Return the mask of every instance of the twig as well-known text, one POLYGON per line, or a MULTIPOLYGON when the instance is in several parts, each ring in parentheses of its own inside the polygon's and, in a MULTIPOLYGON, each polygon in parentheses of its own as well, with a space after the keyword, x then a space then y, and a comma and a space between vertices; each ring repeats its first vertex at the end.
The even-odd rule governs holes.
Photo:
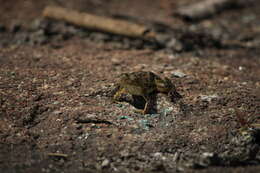
POLYGON ((48 153, 47 155, 51 157, 54 157, 66 159, 68 156, 67 154, 57 153, 48 153))
POLYGON ((145 39, 150 39, 155 37, 155 33, 151 31, 146 27, 145 26, 133 23, 123 20, 114 19, 106 17, 98 16, 92 14, 86 13, 81 13, 77 11, 72 10, 60 7, 50 6, 49 6, 44 9, 43 14, 44 17, 47 17, 59 20, 63 20, 67 22, 87 28, 92 30, 96 30, 115 34, 120 35, 122 35, 130 37, 137 37, 145 39))
POLYGON ((98 119, 92 119, 88 118, 86 119, 77 119, 76 122, 79 123, 87 123, 102 124, 106 124, 110 125, 114 123, 111 122, 106 120, 98 119))

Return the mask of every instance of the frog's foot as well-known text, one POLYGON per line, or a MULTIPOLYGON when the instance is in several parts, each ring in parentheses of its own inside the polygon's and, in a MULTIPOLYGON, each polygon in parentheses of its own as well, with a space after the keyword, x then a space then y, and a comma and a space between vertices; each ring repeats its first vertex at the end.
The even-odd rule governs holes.
POLYGON ((150 102, 146 102, 144 109, 136 109, 135 112, 143 114, 143 115, 151 113, 150 112, 151 105, 150 102))
POLYGON ((120 89, 114 94, 113 99, 114 101, 118 101, 122 100, 122 95, 126 93, 125 90, 126 89, 120 89))
POLYGON ((117 101, 117 99, 118 101, 121 96, 121 94, 118 90, 118 93, 117 91, 113 97, 113 99, 116 103, 117 101))
POLYGON ((134 112, 136 112, 136 113, 144 115, 148 113, 144 112, 146 111, 142 109, 135 109, 134 112))

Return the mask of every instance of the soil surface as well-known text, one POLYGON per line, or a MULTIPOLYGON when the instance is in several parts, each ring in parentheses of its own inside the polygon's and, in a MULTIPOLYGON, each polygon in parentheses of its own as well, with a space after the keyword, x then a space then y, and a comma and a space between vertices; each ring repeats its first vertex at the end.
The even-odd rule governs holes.
POLYGON ((244 7, 227 9, 207 19, 195 22, 188 22, 172 15, 175 10, 195 1, 183 0, 141 0, 77 0, 65 1, 59 0, 0 0, 0 172, 8 173, 17 172, 199 172, 260 172, 260 166, 260 67, 260 1, 252 1, 244 7), (73 9, 142 23, 167 36, 168 42, 162 38, 163 45, 134 38, 129 38, 88 30, 59 21, 41 18, 42 10, 48 5, 58 5, 73 9), (120 74, 140 70, 152 72, 170 78, 183 98, 174 103, 170 102, 164 94, 157 94, 157 113, 143 115, 137 113, 133 105, 126 102, 117 103, 112 100, 115 82, 120 74))

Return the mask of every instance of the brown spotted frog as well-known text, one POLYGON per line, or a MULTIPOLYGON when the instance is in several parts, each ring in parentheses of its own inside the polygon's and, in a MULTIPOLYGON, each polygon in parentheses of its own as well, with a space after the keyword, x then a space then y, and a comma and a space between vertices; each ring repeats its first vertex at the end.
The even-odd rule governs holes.
POLYGON ((146 114, 149 113, 152 106, 152 99, 155 94, 159 93, 163 93, 168 95, 171 100, 171 101, 175 102, 175 100, 181 98, 182 96, 177 92, 175 87, 169 78, 166 77, 162 78, 154 73, 153 72, 145 71, 137 71, 139 72, 124 73, 120 75, 116 84, 117 90, 116 88, 116 92, 113 97, 114 101, 121 101, 122 95, 127 94, 129 94, 133 96, 139 96, 143 97, 145 101, 145 105, 143 110, 139 110, 142 114, 146 114))

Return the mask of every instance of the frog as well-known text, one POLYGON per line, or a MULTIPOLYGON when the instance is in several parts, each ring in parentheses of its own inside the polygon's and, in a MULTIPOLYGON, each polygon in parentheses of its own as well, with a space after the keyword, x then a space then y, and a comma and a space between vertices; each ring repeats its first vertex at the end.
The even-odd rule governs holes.
POLYGON ((138 112, 144 115, 150 113, 150 111, 153 105, 153 99, 155 94, 162 93, 168 95, 172 102, 174 102, 182 97, 177 91, 175 86, 169 78, 165 77, 161 77, 158 75, 150 71, 137 71, 135 72, 123 73, 119 75, 118 79, 115 85, 116 87, 116 91, 113 97, 114 102, 118 102, 122 101, 123 94, 124 95, 129 94, 133 96, 137 96, 143 98, 145 102, 144 108, 143 109, 135 110, 138 112))

